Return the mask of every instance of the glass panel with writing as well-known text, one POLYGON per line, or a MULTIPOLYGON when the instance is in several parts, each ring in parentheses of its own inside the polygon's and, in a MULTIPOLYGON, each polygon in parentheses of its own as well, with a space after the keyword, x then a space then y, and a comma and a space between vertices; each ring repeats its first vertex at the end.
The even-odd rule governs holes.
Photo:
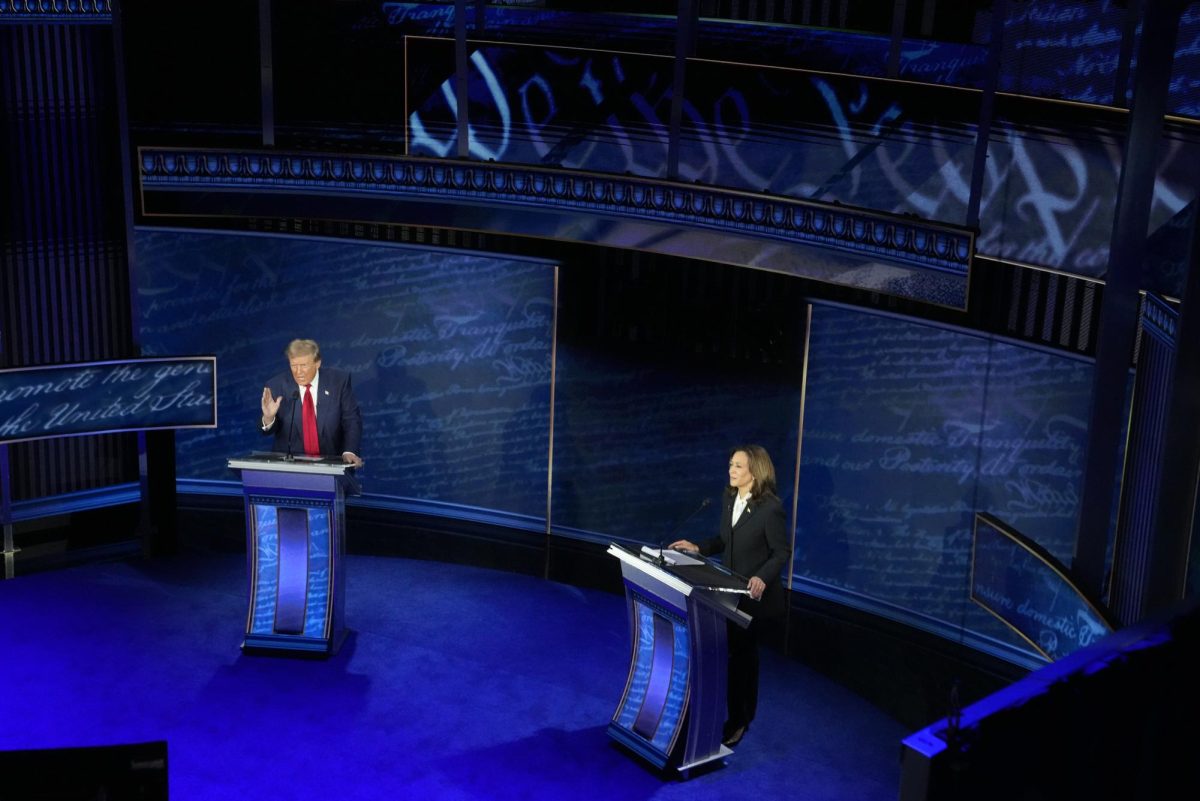
POLYGON ((795 577, 849 601, 866 598, 945 624, 947 633, 962 625, 982 636, 1029 648, 968 601, 968 576, 975 510, 1008 510, 1020 516, 1023 526, 1057 552, 1071 552, 1073 542, 1091 371, 1087 361, 956 330, 823 304, 814 307, 809 357, 797 523, 795 577))
MULTIPOLYGON (((473 43, 468 47, 470 156, 477 159, 649 176, 662 175, 666 160, 666 128, 672 71, 670 58, 600 51, 473 43)), ((447 130, 457 118, 454 76, 427 71, 422 81, 413 76, 409 85, 409 154, 429 156, 454 155, 449 136, 437 132, 447 130)), ((415 39, 409 42, 409 62, 422 60, 426 53, 444 49, 445 42, 415 39)))
POLYGON ((965 220, 978 104, 978 96, 942 87, 927 87, 843 76, 691 60, 688 70, 687 93, 680 147, 680 178, 792 197, 833 202, 954 223, 965 220))
POLYGON ((1062 563, 992 516, 980 514, 976 519, 971 576, 971 598, 1009 626, 1048 659, 1057 659, 1090 644, 1112 631, 1112 626, 1102 611, 1088 599, 1068 577, 1062 563))
POLYGON ((320 342, 323 366, 350 371, 363 416, 366 493, 506 512, 544 521, 545 513, 555 265, 480 254, 352 241, 158 230, 137 232, 140 341, 158 351, 187 352, 216 346, 220 365, 220 428, 177 436, 178 474, 183 479, 228 480, 227 458, 269 446, 255 425, 263 384, 287 367, 281 351, 293 334, 320 342), (304 330, 288 333, 290 322, 302 320, 304 330))

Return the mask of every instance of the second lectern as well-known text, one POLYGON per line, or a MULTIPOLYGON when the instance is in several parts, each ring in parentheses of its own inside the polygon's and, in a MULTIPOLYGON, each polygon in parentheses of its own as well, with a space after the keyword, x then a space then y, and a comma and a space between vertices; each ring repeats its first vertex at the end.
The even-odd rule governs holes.
POLYGON ((608 728, 609 735, 659 768, 674 767, 682 772, 733 753, 720 742, 726 715, 727 653, 727 620, 746 628, 752 618, 737 608, 747 581, 706 561, 672 553, 671 560, 635 553, 613 543, 607 551, 621 562, 630 618, 631 638, 631 662, 625 690, 608 728))
POLYGON ((249 589, 249 601, 243 650, 320 655, 335 654, 345 637, 344 612, 345 495, 358 492, 351 466, 335 460, 287 460, 276 454, 229 459, 228 466, 241 471, 245 503, 249 589))

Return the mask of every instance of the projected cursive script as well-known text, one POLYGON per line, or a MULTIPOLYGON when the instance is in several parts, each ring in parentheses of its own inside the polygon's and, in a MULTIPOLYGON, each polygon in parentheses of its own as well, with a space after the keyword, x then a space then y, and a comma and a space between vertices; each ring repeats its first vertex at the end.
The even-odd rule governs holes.
MULTIPOLYGON (((978 105, 936 86, 905 86, 837 75, 796 73, 761 67, 698 62, 690 65, 679 150, 679 179, 798 198, 817 199, 962 224, 970 198, 978 105)), ((672 65, 669 57, 487 44, 470 52, 469 148, 473 157, 662 178, 667 150, 672 65)), ((983 255, 1048 266, 1089 277, 1105 276, 1122 157, 1121 126, 1083 124, 1072 130, 1018 124, 999 116, 992 133, 980 203, 981 232, 976 248, 983 255)), ((1025 60, 1034 51, 1054 69, 1019 71, 1028 93, 1109 102, 1115 77, 1123 9, 1107 1, 1096 20, 1077 3, 1036 2, 1023 5, 1006 32, 1009 56, 1025 60)), ((409 153, 443 157, 454 153, 458 114, 453 75, 422 72, 409 87, 409 153)), ((1166 222, 1192 199, 1199 174, 1190 140, 1168 142, 1154 191, 1152 231, 1166 222)), ((442 40, 411 41, 409 61, 445 62, 450 44, 442 40)), ((1189 11, 1179 52, 1188 59, 1200 26, 1189 11)), ((906 71, 937 61, 913 44, 904 50, 906 71)), ((395 5, 393 19, 411 22, 410 12, 395 5)), ((1187 72, 1173 79, 1183 93, 1187 72)))
MULTIPOLYGON (((835 307, 816 306, 813 313, 798 511, 796 575, 873 596, 958 623, 971 606, 965 602, 974 511, 989 511, 1012 522, 1058 558, 1069 559, 1073 550, 1091 374, 1089 362, 959 331, 835 307)), ((986 625, 986 616, 976 610, 966 622, 986 625)))
POLYGON ((1103 615, 1066 577, 1066 572, 1061 563, 1041 555, 1040 550, 1023 542, 1023 538, 993 518, 982 514, 976 521, 973 555, 971 594, 973 600, 990 610, 1048 658, 1057 659, 1077 649, 1086 647, 1112 630, 1103 615))
POLYGON ((215 359, 208 357, 176 359, 153 359, 95 363, 0 371, 0 442, 126 430, 215 426, 215 359))
POLYGON ((155 230, 138 232, 141 341, 161 350, 214 348, 221 360, 222 420, 233 422, 213 431, 191 432, 176 439, 181 478, 223 479, 228 456, 271 446, 254 425, 264 382, 286 367, 281 348, 293 337, 310 337, 320 342, 324 364, 349 371, 363 413, 367 492, 545 517, 545 477, 549 447, 549 411, 555 267, 545 263, 381 243, 265 236, 209 234, 155 230))

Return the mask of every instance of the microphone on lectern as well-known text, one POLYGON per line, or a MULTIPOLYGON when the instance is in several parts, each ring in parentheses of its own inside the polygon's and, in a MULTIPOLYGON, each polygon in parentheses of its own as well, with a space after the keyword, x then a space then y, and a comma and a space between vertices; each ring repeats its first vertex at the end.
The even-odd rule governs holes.
POLYGON ((292 452, 292 437, 294 430, 294 423, 295 411, 299 395, 298 389, 291 392, 291 411, 288 432, 288 449, 285 457, 285 461, 294 461, 294 456, 292 452))
POLYGON ((712 501, 711 497, 705 497, 698 507, 697 507, 675 527, 667 537, 662 541, 664 547, 674 541, 675 536, 683 527, 687 523, 701 511, 710 505, 712 501))

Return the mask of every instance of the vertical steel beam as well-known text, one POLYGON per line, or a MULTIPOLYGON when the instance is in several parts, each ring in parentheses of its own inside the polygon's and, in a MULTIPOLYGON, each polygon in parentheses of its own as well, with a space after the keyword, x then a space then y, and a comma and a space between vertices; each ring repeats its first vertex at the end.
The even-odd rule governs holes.
POLYGON ((457 157, 463 159, 469 158, 468 81, 468 65, 466 36, 467 26, 467 0, 455 0, 455 89, 457 112, 456 118, 457 126, 457 157))
POLYGON ((1107 276, 1098 326, 1096 355, 1088 429, 1088 441, 1072 570, 1084 589, 1098 597, 1103 597, 1107 540, 1116 488, 1114 484, 1121 442, 1123 402, 1135 338, 1143 262, 1163 122, 1182 2, 1147 3, 1135 77, 1133 102, 1118 189, 1107 276))
POLYGON ((1127 0, 1127 4, 1118 59, 1117 69, 1114 77, 1113 96, 1112 105, 1123 108, 1126 106, 1126 94, 1129 83, 1129 77, 1137 27, 1141 16, 1143 0, 1127 0))
POLYGON ((139 318, 140 300, 134 273, 135 269, 134 230, 136 218, 135 200, 140 194, 140 166, 134 163, 132 146, 129 129, 127 88, 124 39, 124 21, 122 0, 112 0, 113 27, 114 85, 116 94, 120 173, 123 184, 122 201, 124 242, 127 261, 130 326, 135 353, 122 355, 140 355, 139 331, 136 323, 139 318))
POLYGON ((995 0, 992 7, 992 22, 984 87, 981 99, 966 218, 964 224, 979 231, 982 190, 986 172, 987 153, 994 114, 995 98, 1002 66, 1003 34, 1008 12, 1008 0, 995 0))
POLYGON ((679 180, 679 149, 682 120, 682 108, 684 99, 687 62, 695 53, 696 43, 696 31, 698 23, 698 3, 694 0, 679 0, 677 16, 677 30, 668 138, 667 175, 668 180, 679 180))

